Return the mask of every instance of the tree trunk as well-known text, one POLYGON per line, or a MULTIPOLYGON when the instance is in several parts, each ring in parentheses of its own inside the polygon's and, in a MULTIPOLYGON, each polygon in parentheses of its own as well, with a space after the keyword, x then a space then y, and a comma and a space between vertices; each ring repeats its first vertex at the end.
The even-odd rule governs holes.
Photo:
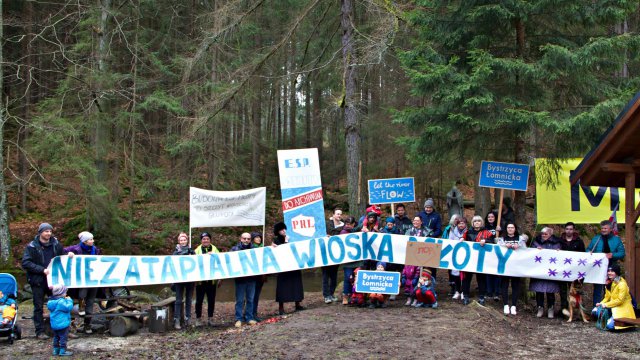
POLYGON ((322 123, 321 111, 322 90, 316 80, 313 87, 313 103, 312 120, 315 137, 315 145, 318 149, 320 159, 323 159, 323 135, 324 127, 322 123))
POLYGON ((296 49, 295 43, 292 36, 291 47, 291 52, 290 59, 291 61, 289 70, 292 74, 291 75, 289 94, 289 103, 290 109, 289 113, 290 121, 290 128, 291 148, 298 148, 297 141, 297 99, 296 97, 297 93, 296 89, 297 85, 297 74, 294 73, 296 69, 295 63, 296 49))
POLYGON ((305 144, 306 148, 311 148, 311 89, 311 78, 309 73, 305 78, 305 137, 305 144))
POLYGON ((347 175, 349 207, 349 213, 357 218, 361 215, 362 211, 360 207, 358 195, 359 183, 358 169, 360 158, 360 145, 359 122, 355 101, 356 79, 354 62, 354 31, 353 27, 354 15, 353 0, 341 0, 341 16, 343 69, 344 99, 343 103, 344 117, 344 125, 346 149, 347 161, 347 175))
POLYGON ((123 337, 127 335, 134 334, 138 331, 139 327, 139 323, 137 319, 133 317, 117 316, 112 319, 109 323, 109 331, 112 336, 123 337))
MULTIPOLYGON (((10 246, 11 242, 9 230, 9 220, 6 189, 4 177, 4 125, 6 121, 5 112, 4 97, 0 97, 0 163, 2 166, 2 170, 0 173, 0 265, 2 268, 6 268, 10 267, 10 246)), ((0 0, 0 43, 4 43, 3 28, 3 24, 4 22, 2 14, 3 2, 0 0)), ((3 89, 3 56, 2 46, 0 46, 0 89, 3 89)))

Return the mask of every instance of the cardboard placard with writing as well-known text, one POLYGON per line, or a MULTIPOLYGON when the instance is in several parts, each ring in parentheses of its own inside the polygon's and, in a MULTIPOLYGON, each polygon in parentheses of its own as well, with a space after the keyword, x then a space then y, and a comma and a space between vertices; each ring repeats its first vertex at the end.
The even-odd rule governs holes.
POLYGON ((405 264, 409 265, 431 267, 437 268, 440 264, 440 257, 442 248, 442 244, 419 242, 412 242, 407 242, 405 264))

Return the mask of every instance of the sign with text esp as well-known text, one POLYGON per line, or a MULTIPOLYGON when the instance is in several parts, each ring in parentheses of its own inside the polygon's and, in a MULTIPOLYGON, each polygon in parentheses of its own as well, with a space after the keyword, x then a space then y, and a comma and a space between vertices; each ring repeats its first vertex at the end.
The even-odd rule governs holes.
POLYGON ((374 271, 369 271, 361 270, 357 272, 356 283, 356 292, 361 293, 375 293, 393 295, 399 294, 400 282, 400 272, 374 271))
POLYGON ((529 172, 529 166, 524 164, 507 163, 486 161, 482 161, 480 172, 479 187, 485 187, 503 189, 522 191, 527 191, 529 172))
POLYGON ((368 180, 369 204, 385 204, 407 202, 415 202, 415 192, 414 177, 409 177, 407 178, 400 178, 380 179, 368 180))
POLYGON ((316 148, 308 149, 278 150, 277 154, 278 160, 284 221, 287 227, 287 234, 291 242, 310 239, 316 237, 326 236, 326 224, 324 220, 324 208, 318 152, 316 148))

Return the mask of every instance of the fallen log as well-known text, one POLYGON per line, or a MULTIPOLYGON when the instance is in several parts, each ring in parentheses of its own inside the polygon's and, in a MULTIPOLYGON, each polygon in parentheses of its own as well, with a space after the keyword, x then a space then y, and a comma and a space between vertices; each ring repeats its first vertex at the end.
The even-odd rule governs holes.
POLYGON ((117 316, 112 319, 109 324, 109 331, 112 336, 123 337, 131 334, 135 334, 139 328, 139 323, 137 319, 133 317, 117 316))

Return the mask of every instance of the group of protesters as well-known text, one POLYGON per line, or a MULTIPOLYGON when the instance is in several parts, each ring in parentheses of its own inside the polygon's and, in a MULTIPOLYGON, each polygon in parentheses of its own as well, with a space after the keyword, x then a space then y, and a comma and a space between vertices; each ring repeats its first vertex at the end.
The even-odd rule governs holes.
MULTIPOLYGON (((628 287, 622 275, 619 263, 626 255, 622 240, 612 232, 612 224, 608 221, 600 222, 600 233, 594 237, 586 248, 573 223, 567 223, 561 236, 555 236, 552 227, 545 227, 531 240, 517 228, 513 208, 503 203, 501 214, 491 211, 483 217, 479 215, 473 216, 470 222, 463 214, 453 214, 444 228, 441 215, 435 209, 433 199, 427 199, 422 210, 410 219, 403 204, 396 204, 394 215, 384 218, 380 206, 370 205, 365 215, 359 219, 345 215, 341 209, 334 209, 327 223, 327 235, 347 234, 353 232, 375 232, 475 242, 502 246, 515 250, 528 247, 583 252, 604 253, 609 260, 608 279, 605 285, 595 284, 593 294, 594 316, 607 315, 611 318, 622 316, 635 318, 628 287)), ((35 334, 37 338, 46 338, 43 319, 43 309, 45 294, 51 296, 53 292, 66 295, 66 289, 50 288, 47 283, 48 265, 54 257, 62 255, 100 255, 101 251, 95 244, 94 236, 85 230, 78 235, 78 243, 65 248, 53 235, 53 226, 43 222, 38 229, 38 233, 25 249, 22 264, 33 293, 35 334)), ((355 291, 354 281, 359 270, 395 271, 401 273, 401 283, 407 306, 436 308, 438 298, 435 290, 437 269, 365 260, 343 264, 342 304, 374 307, 385 307, 397 297, 377 294, 366 296, 355 291)), ((483 306, 489 298, 503 303, 505 315, 516 315, 522 279, 515 277, 448 270, 449 297, 466 305, 471 301, 471 285, 474 275, 477 283, 477 302, 483 306)), ((211 280, 194 283, 177 283, 172 286, 176 294, 174 328, 179 330, 184 326, 203 324, 203 303, 207 300, 207 325, 213 325, 216 291, 222 281, 211 280), (195 320, 191 319, 192 296, 195 289, 195 320)), ((254 325, 261 321, 258 315, 258 304, 266 275, 235 278, 235 326, 254 325)), ((560 295, 560 312, 568 317, 567 282, 531 279, 529 289, 536 293, 537 317, 544 317, 546 300, 547 318, 556 317, 555 300, 556 294, 560 295)), ((279 306, 278 314, 285 314, 284 303, 293 303, 296 311, 303 310, 304 291, 301 270, 277 273, 276 295, 275 299, 279 306)), ((211 233, 203 232, 200 236, 200 244, 193 250, 190 245, 189 236, 185 233, 179 233, 173 255, 213 254, 220 251, 213 245, 211 233)), ((322 267, 322 294, 325 303, 341 302, 335 293, 337 285, 339 264, 322 267)), ((96 288, 79 289, 77 294, 80 304, 80 312, 85 315, 81 331, 92 334, 91 321, 96 294, 96 288)), ((242 251, 264 246, 264 235, 258 232, 244 232, 230 251, 242 251)), ((272 247, 281 246, 289 241, 286 225, 281 222, 274 225, 272 247)))

